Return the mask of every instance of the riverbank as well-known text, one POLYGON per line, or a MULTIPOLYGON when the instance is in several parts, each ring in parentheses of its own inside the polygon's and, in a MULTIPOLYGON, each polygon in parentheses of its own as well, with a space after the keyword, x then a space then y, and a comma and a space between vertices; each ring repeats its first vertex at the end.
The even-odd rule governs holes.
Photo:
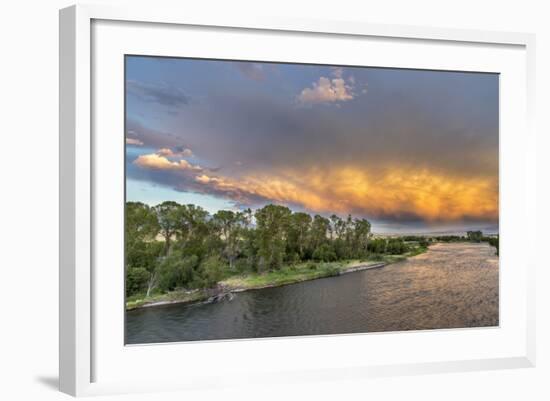
POLYGON ((403 255, 384 255, 374 260, 361 261, 329 262, 324 263, 306 262, 291 266, 286 266, 279 270, 262 273, 251 273, 231 276, 219 282, 217 288, 188 290, 177 290, 162 294, 156 294, 148 297, 136 296, 127 299, 125 310, 174 304, 188 304, 202 302, 215 302, 233 293, 281 286, 328 277, 351 273, 368 269, 381 268, 389 264, 398 262, 425 252, 428 248, 419 248, 414 251, 403 255))

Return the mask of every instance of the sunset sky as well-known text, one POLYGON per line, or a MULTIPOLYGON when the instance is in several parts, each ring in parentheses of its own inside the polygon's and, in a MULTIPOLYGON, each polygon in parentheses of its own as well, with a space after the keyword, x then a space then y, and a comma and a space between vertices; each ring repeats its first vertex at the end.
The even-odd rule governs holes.
POLYGON ((327 215, 335 213, 344 217, 348 214, 369 219, 375 232, 430 232, 480 229, 493 232, 498 230, 498 75, 492 74, 353 67, 219 61, 126 56, 126 138, 127 200, 155 204, 168 200, 199 205, 213 213, 220 209, 258 208, 268 203, 287 205, 292 209, 327 215))

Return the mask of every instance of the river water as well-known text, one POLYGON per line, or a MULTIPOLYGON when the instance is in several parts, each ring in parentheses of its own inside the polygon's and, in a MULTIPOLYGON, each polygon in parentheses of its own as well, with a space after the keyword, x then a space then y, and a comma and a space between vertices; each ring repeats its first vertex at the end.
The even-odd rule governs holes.
POLYGON ((131 344, 179 341, 332 334, 451 328, 499 326, 499 299, 498 258, 493 247, 486 244, 455 243, 447 244, 433 244, 426 253, 386 267, 279 287, 237 293, 233 300, 213 304, 173 305, 145 308, 126 312, 126 343, 131 344))

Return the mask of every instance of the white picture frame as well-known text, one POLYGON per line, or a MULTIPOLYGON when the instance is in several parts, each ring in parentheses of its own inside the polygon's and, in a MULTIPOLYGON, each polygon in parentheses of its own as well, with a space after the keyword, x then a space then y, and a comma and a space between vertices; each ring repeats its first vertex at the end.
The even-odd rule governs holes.
MULTIPOLYGON (((120 370, 120 366, 104 344, 105 332, 101 332, 107 321, 100 306, 95 307, 94 294, 98 287, 105 288, 106 299, 116 298, 120 288, 107 289, 93 268, 100 255, 95 240, 102 212, 96 197, 98 167, 96 155, 116 154, 117 149, 108 150, 95 142, 93 126, 98 126, 92 81, 95 68, 102 68, 94 58, 105 43, 105 35, 116 31, 118 39, 127 40, 119 31, 131 28, 122 26, 110 31, 112 24, 129 22, 159 26, 158 35, 167 35, 163 30, 189 27, 240 32, 252 35, 256 32, 329 38, 333 36, 357 40, 369 38, 435 44, 440 47, 455 46, 454 51, 475 47, 484 53, 486 47, 512 50, 509 55, 517 64, 513 85, 523 93, 514 103, 521 109, 513 122, 505 115, 502 129, 508 132, 506 123, 522 130, 521 138, 505 140, 500 153, 512 156, 505 146, 516 151, 515 159, 501 159, 501 182, 522 183, 522 191, 517 191, 509 185, 501 188, 501 199, 507 205, 516 205, 517 218, 511 217, 501 224, 503 257, 512 260, 519 255, 505 252, 515 229, 535 231, 536 205, 535 133, 532 128, 535 38, 531 34, 368 24, 363 22, 298 20, 273 18, 232 20, 216 20, 207 15, 187 15, 185 9, 168 10, 152 7, 113 8, 106 6, 79 5, 60 10, 60 328, 60 390, 74 396, 139 391, 157 391, 171 389, 195 389, 229 385, 233 378, 223 372, 205 372, 200 366, 185 375, 166 375, 134 380, 111 372, 104 381, 97 367, 111 364, 120 370), (108 22, 102 38, 94 42, 94 23, 108 22), (516 163, 516 169, 507 168, 516 163)), ((331 350, 344 344, 365 345, 390 336, 393 343, 402 334, 391 333, 373 336, 335 336, 298 341, 305 355, 314 355, 323 342, 324 352, 328 349, 326 361, 299 365, 292 369, 285 369, 282 357, 268 375, 260 366, 248 370, 248 379, 260 382, 304 380, 321 380, 351 377, 358 380, 364 377, 423 373, 530 367, 535 365, 535 292, 534 273, 537 262, 535 250, 523 256, 520 276, 509 275, 519 287, 517 294, 502 296, 522 298, 515 315, 518 319, 492 331, 449 331, 439 336, 465 343, 481 341, 496 342, 497 330, 514 332, 491 350, 474 352, 463 358, 419 360, 412 354, 403 359, 384 357, 383 352, 372 364, 349 358, 336 361, 331 366, 331 350)), ((297 339, 274 339, 229 342, 209 342, 187 346, 186 350, 192 359, 194 349, 209 347, 218 352, 232 352, 228 347, 239 348, 250 354, 272 349, 275 354, 296 343, 297 339)), ((170 358, 175 348, 152 345, 122 355, 134 364, 142 358, 170 358)), ((435 341, 428 334, 408 333, 407 340, 419 344, 435 341)), ((508 54, 501 60, 496 57, 482 69, 500 73, 498 62, 503 63, 508 54)), ((122 42, 111 36, 114 55, 123 50, 115 47, 122 42)), ((516 113, 511 105, 500 104, 512 114, 516 113)), ((139 36, 140 26, 136 25, 131 36, 139 36)), ((123 324, 119 314, 111 316, 111 323, 117 319, 123 324)), ((155 34, 149 39, 154 46, 155 34)), ((500 96, 511 96, 505 90, 500 96)))

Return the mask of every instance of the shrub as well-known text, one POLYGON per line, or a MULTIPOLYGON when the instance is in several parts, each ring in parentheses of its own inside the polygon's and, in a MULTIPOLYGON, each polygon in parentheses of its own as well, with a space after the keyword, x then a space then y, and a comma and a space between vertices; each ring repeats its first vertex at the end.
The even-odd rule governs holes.
POLYGON ((481 242, 483 235, 482 231, 468 231, 467 233, 467 237, 469 241, 476 242, 481 242))
POLYGON ((204 280, 204 284, 208 287, 211 287, 217 284, 223 277, 223 272, 225 267, 225 263, 217 256, 210 256, 201 263, 200 267, 202 279, 204 280))
POLYGON ((144 291, 146 288, 147 284, 150 274, 145 268, 139 267, 128 267, 126 271, 126 295, 128 296, 144 291))
POLYGON ((386 253, 395 255, 402 254, 407 252, 407 247, 403 240, 399 239, 391 239, 388 241, 386 253))
POLYGON ((375 238, 368 243, 367 247, 368 251, 374 254, 382 254, 386 252, 387 241, 383 238, 375 238))
POLYGON ((178 252, 174 252, 163 260, 159 267, 159 287, 163 290, 172 290, 179 287, 185 287, 192 283, 196 280, 196 270, 198 263, 198 257, 195 255, 184 257, 178 252))
POLYGON ((288 261, 291 266, 294 266, 300 262, 300 255, 296 252, 293 253, 288 256, 288 261))
POLYGON ((326 244, 323 244, 318 247, 314 251, 312 256, 314 260, 318 261, 327 262, 331 262, 336 260, 337 258, 336 254, 334 250, 330 245, 326 244))

